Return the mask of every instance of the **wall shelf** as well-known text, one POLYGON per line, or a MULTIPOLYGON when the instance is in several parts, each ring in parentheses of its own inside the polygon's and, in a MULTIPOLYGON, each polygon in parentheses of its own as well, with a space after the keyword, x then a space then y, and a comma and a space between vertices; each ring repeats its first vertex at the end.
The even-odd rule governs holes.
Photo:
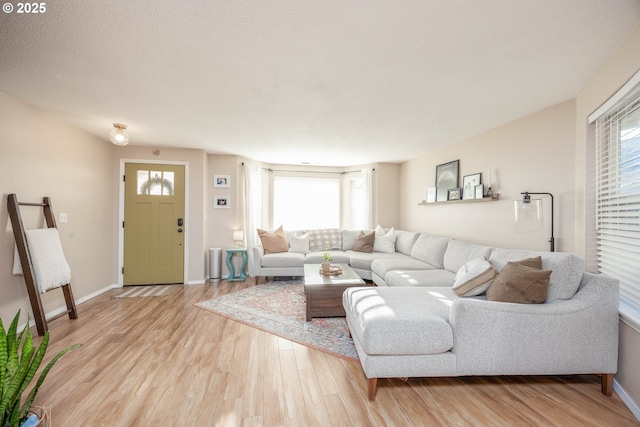
POLYGON ((441 201, 428 203, 424 200, 418 203, 419 206, 435 205, 444 204, 463 203, 467 203, 488 202, 499 201, 499 194, 496 194, 490 197, 485 197, 481 199, 475 199, 455 200, 441 201))

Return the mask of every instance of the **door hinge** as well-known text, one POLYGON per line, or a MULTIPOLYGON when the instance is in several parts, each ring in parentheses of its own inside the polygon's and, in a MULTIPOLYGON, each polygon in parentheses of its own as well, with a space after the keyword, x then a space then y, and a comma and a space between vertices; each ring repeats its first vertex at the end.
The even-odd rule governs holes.
POLYGON ((126 175, 123 175, 123 182, 126 182, 126 175))
POLYGON ((123 229, 125 227, 125 223, 123 220, 122 225, 123 229))
POLYGON ((122 270, 122 274, 124 274, 124 267, 122 267, 121 272, 122 270))

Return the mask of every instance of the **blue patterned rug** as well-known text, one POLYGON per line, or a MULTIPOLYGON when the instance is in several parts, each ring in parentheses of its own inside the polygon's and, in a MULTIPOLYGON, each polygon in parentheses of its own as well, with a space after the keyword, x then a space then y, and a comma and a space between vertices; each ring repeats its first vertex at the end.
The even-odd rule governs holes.
POLYGON ((357 361, 358 357, 355 347, 349 333, 346 319, 342 317, 324 318, 314 318, 310 322, 305 321, 306 313, 306 305, 303 285, 298 282, 274 281, 241 290, 216 298, 196 304, 199 307, 221 315, 231 319, 304 345, 350 360, 357 361))

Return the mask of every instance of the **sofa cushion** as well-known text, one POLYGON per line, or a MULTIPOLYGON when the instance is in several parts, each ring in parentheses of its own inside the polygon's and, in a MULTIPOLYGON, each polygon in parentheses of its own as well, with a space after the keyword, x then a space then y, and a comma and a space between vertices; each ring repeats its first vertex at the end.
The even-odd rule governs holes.
MULTIPOLYGON (((349 264, 350 260, 348 255, 343 251, 338 250, 329 251, 332 259, 331 264, 349 264)), ((306 264, 320 264, 324 262, 324 257, 323 253, 327 251, 314 251, 306 254, 304 262, 306 264)))
POLYGON ((430 270, 394 270, 390 271, 384 276, 384 280, 387 286, 394 287, 412 286, 425 287, 447 287, 451 288, 455 280, 455 274, 446 270, 434 269, 430 270))
POLYGON ((406 258, 406 255, 395 253, 384 253, 378 252, 366 253, 354 251, 347 251, 350 266, 355 269, 367 270, 371 271, 373 261, 381 259, 399 259, 406 258))
POLYGON ((501 271, 487 290, 487 300, 493 301, 528 304, 539 304, 546 302, 551 271, 547 270, 543 270, 520 263, 516 262, 508 262, 501 271))
POLYGON ((462 266, 469 260, 480 257, 489 258, 493 248, 486 246, 478 245, 458 240, 451 239, 444 255, 443 264, 445 269, 455 273, 459 271, 462 266))
POLYGON ((550 278, 548 294, 546 302, 549 303, 558 300, 564 300, 571 299, 576 292, 580 284, 584 270, 584 262, 582 258, 573 254, 557 252, 542 252, 523 250, 507 249, 497 248, 492 251, 489 261, 500 271, 508 262, 517 261, 527 258, 541 256, 542 264, 542 269, 552 271, 550 278))
POLYGON ((360 232, 360 230, 343 230, 341 231, 342 237, 342 250, 344 251, 348 250, 352 250, 356 240, 360 232))
POLYGON ((448 237, 437 236, 426 233, 421 233, 413 246, 411 253, 411 257, 432 265, 439 269, 444 268, 443 263, 444 255, 450 240, 452 240, 448 237))
POLYGON ((375 229, 374 252, 395 253, 395 244, 396 236, 395 231, 393 227, 385 233, 384 229, 379 225, 375 229))
POLYGON ((396 251, 406 255, 410 256, 412 248, 420 234, 419 232, 412 232, 406 231, 396 230, 396 240, 395 245, 396 251))
POLYGON ((485 257, 478 257, 470 260, 461 267, 456 274, 455 281, 453 287, 454 293, 459 296, 465 297, 481 295, 487 290, 498 273, 498 271, 489 263, 485 257))
POLYGON ((342 234, 340 229, 317 229, 315 230, 306 230, 310 232, 310 251, 325 250, 327 245, 332 250, 342 250, 342 234))
POLYGON ((371 271, 376 273, 380 278, 384 278, 387 272, 394 270, 425 270, 436 269, 433 265, 418 260, 402 254, 398 253, 399 257, 377 258, 371 261, 371 271))
POLYGON ((305 258, 304 254, 293 252, 283 252, 281 253, 265 254, 261 259, 261 266, 264 267, 275 268, 298 267, 303 267, 305 258))
POLYGON ((290 251, 293 252, 297 252, 305 254, 309 251, 309 242, 310 234, 309 232, 299 235, 292 235, 289 241, 290 251))
POLYGON ((406 287, 393 289, 389 288, 362 287, 347 289, 343 295, 343 304, 351 321, 352 333, 359 338, 359 342, 368 355, 387 355, 437 354, 449 351, 453 346, 453 333, 448 321, 451 301, 455 297, 450 290, 445 289, 441 292, 432 292, 427 288, 406 287))
POLYGON ((367 253, 373 252, 375 239, 375 231, 368 232, 370 233, 365 233, 361 231, 353 247, 353 251, 367 253))
POLYGON ((272 233, 265 230, 259 229, 257 231, 263 247, 265 254, 277 253, 286 252, 290 249, 284 233, 282 226, 281 226, 272 233))

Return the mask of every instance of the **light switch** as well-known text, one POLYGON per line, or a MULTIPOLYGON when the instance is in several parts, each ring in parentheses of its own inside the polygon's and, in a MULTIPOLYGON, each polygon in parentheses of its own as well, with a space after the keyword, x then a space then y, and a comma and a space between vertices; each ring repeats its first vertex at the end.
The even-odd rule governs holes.
POLYGON ((67 223, 68 221, 68 214, 66 213, 60 213, 59 216, 59 222, 62 223, 67 223))

